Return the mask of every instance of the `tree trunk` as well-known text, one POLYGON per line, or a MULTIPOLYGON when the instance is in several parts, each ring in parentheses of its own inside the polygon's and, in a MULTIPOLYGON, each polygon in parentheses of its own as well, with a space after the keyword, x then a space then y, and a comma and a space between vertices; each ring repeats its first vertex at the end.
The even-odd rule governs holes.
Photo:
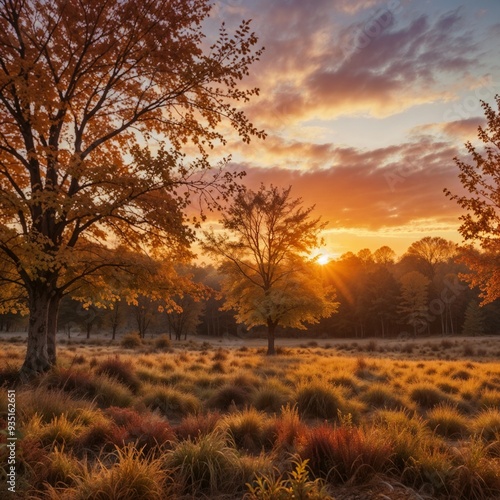
POLYGON ((55 294, 51 299, 49 305, 47 321, 47 348, 50 365, 54 366, 56 363, 56 345, 57 341, 56 338, 58 326, 58 318, 59 308, 61 297, 59 294, 55 294))
POLYGON ((276 354, 275 347, 275 335, 276 323, 269 319, 267 320, 268 334, 268 346, 267 355, 274 355, 276 354))
POLYGON ((30 313, 28 327, 28 339, 26 357, 20 372, 20 380, 26 381, 41 373, 48 371, 51 367, 51 363, 48 352, 47 339, 48 316, 50 305, 50 294, 48 288, 45 283, 40 283, 33 286, 29 293, 29 309, 30 313))

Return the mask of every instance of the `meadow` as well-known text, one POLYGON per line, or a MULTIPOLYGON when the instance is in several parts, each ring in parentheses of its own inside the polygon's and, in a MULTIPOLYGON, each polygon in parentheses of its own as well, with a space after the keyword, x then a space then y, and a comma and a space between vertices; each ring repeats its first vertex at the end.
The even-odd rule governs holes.
MULTIPOLYGON (((16 491, 10 498, 37 499, 123 499, 329 499, 481 499, 500 498, 500 338, 432 338, 419 340, 307 341, 285 347, 280 339, 277 357, 266 356, 264 348, 252 345, 226 346, 216 340, 172 342, 165 336, 143 341, 133 334, 113 342, 105 339, 61 341, 58 366, 29 385, 16 387, 17 470, 16 491)), ((4 334, 0 346, 0 382, 5 390, 14 387, 14 377, 24 358, 25 343, 21 338, 4 334)), ((7 390, 0 391, 0 429, 6 428, 7 390)), ((1 447, 0 465, 6 462, 7 448, 1 447)), ((2 477, 0 492, 3 498, 7 481, 2 477)))

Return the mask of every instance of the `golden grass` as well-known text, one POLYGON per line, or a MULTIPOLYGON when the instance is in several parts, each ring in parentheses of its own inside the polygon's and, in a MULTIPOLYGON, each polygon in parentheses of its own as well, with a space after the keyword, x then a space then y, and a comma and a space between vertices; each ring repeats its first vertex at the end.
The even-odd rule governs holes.
MULTIPOLYGON (((212 348, 207 344, 166 342, 157 343, 147 340, 134 349, 114 345, 73 342, 60 346, 58 367, 29 386, 17 388, 17 424, 21 433, 19 479, 21 494, 50 498, 112 498, 117 490, 125 498, 134 498, 132 490, 139 488, 145 498, 180 498, 184 495, 233 498, 252 497, 246 483, 254 485, 260 467, 269 484, 276 478, 278 486, 290 489, 293 467, 290 456, 302 461, 309 458, 307 473, 311 486, 319 476, 333 498, 340 483, 358 486, 375 475, 442 499, 500 497, 500 367, 496 359, 500 352, 500 339, 488 339, 489 346, 470 345, 458 338, 407 343, 392 341, 332 343, 325 349, 318 344, 281 348, 277 357, 266 357, 263 350, 252 348, 212 348), (42 469, 40 464, 53 464, 42 469)), ((0 351, 0 366, 10 366, 2 383, 9 388, 12 369, 21 366, 25 345, 15 342, 0 351)), ((2 396, 0 412, 5 412, 6 399, 2 396)))

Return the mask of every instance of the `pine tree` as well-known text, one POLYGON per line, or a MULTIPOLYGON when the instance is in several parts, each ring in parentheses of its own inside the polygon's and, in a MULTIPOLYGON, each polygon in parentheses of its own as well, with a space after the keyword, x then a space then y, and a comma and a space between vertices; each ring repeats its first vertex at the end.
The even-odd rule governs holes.
POLYGON ((465 320, 463 325, 462 334, 470 336, 478 336, 484 334, 484 314, 477 301, 471 300, 468 305, 465 314, 465 320))

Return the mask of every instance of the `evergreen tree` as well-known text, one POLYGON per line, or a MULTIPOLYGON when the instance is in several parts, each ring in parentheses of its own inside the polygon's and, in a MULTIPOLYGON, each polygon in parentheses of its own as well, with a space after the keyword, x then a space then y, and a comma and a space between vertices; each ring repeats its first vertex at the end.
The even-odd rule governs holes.
POLYGON ((483 311, 480 307, 477 301, 471 300, 468 305, 466 311, 465 316, 465 320, 463 325, 462 334, 470 336, 478 336, 484 334, 484 316, 483 311))

